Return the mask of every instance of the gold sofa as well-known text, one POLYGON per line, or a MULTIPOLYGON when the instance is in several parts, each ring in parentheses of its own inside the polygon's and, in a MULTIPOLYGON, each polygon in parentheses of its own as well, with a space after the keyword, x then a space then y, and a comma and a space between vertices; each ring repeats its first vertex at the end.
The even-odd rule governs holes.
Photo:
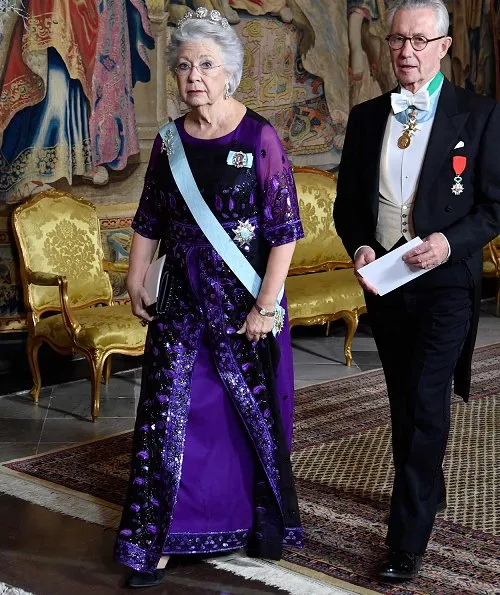
POLYGON ((363 293, 353 273, 352 262, 335 230, 332 217, 337 180, 335 175, 315 168, 303 167, 293 167, 305 237, 297 242, 290 269, 285 285, 287 294, 290 326, 327 324, 327 334, 330 322, 342 318, 347 326, 344 347, 346 365, 350 366, 352 362, 351 344, 358 325, 359 315, 366 311, 363 293))
POLYGON ((28 326, 27 353, 33 379, 32 397, 37 403, 41 386, 41 380, 37 357, 40 345, 44 342, 58 352, 64 354, 81 353, 86 359, 90 368, 91 390, 91 411, 93 422, 97 419, 99 412, 100 388, 102 374, 107 384, 111 371, 111 353, 138 355, 143 354, 146 335, 146 330, 132 313, 129 304, 112 305, 112 289, 107 270, 126 272, 127 265, 104 262, 98 216, 94 205, 84 200, 56 190, 48 190, 16 208, 12 216, 13 230, 20 257, 20 268, 28 326))

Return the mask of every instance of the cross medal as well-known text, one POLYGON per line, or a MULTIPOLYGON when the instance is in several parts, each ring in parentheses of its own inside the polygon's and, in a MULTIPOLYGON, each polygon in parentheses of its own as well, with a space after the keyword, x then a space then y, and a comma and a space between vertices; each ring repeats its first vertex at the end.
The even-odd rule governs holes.
POLYGON ((417 129, 416 124, 417 111, 414 108, 409 114, 407 123, 404 126, 404 130, 402 134, 397 141, 397 146, 401 149, 406 149, 410 145, 412 137, 417 129))

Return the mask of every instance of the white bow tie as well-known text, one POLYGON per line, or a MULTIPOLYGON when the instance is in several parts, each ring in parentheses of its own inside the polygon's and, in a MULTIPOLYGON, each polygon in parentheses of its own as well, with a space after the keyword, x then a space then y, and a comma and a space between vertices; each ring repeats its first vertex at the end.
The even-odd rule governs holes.
POLYGON ((430 98, 428 90, 421 90, 414 94, 391 93, 391 104, 394 114, 397 114, 407 109, 408 107, 413 106, 420 110, 425 111, 429 110, 430 104, 430 98))

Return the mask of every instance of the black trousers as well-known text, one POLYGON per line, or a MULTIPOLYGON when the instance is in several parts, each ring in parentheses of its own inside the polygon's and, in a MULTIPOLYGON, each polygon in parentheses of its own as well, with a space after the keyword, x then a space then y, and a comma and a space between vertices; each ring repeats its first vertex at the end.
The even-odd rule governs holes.
POLYGON ((451 388, 454 369, 469 329, 472 314, 474 281, 466 264, 443 265, 406 285, 384 296, 365 295, 372 329, 384 370, 390 404, 392 429, 392 442, 395 473, 386 543, 389 547, 419 554, 424 553, 433 527, 437 504, 446 498, 446 493, 442 467, 449 432, 451 388))

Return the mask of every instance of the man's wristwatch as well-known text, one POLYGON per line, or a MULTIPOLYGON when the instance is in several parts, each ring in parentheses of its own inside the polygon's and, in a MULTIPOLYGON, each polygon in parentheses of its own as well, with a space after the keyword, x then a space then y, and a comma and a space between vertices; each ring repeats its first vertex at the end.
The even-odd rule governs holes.
POLYGON ((256 303, 255 302, 253 307, 255 308, 255 309, 260 315, 270 317, 274 317, 276 311, 274 310, 265 310, 267 309, 261 307, 256 303))

